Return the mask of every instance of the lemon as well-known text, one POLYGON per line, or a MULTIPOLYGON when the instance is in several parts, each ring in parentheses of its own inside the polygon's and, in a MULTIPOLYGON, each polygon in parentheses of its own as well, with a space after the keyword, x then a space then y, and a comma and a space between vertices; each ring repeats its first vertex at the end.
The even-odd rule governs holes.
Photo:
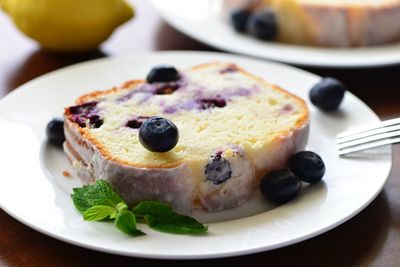
POLYGON ((0 0, 0 5, 10 16, 13 20, 16 26, 25 34, 35 40, 43 47, 50 50, 61 52, 80 52, 95 49, 104 41, 108 38, 117 27, 127 21, 134 16, 134 10, 130 5, 123 0, 37 0, 33 1, 21 0, 0 0))

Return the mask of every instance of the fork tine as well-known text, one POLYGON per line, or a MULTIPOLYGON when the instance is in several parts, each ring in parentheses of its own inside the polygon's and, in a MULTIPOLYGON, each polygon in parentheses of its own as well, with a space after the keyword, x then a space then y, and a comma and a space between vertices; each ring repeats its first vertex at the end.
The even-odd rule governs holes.
POLYGON ((340 156, 347 154, 364 150, 377 147, 396 143, 400 143, 400 118, 396 118, 390 120, 382 121, 373 125, 367 126, 352 130, 341 133, 336 136, 336 144, 337 151, 340 156))
POLYGON ((394 118, 396 119, 392 119, 373 124, 373 125, 361 127, 357 129, 346 131, 339 134, 335 137, 338 139, 344 138, 350 136, 357 134, 360 134, 366 132, 384 127, 386 127, 400 124, 400 118, 394 118))
POLYGON ((400 137, 395 137, 397 138, 394 138, 379 140, 373 142, 360 144, 358 145, 347 147, 342 148, 338 148, 338 155, 341 156, 355 152, 356 152, 377 147, 391 144, 400 143, 400 137))
POLYGON ((385 132, 378 134, 370 136, 367 136, 360 138, 342 142, 338 140, 337 141, 337 148, 341 149, 342 148, 354 146, 362 144, 369 143, 380 140, 385 139, 387 139, 395 137, 400 137, 400 131, 394 131, 392 132, 385 132))
POLYGON ((400 130, 400 125, 393 125, 395 126, 391 126, 373 129, 369 131, 366 131, 359 133, 342 137, 336 139, 337 143, 338 144, 339 144, 355 140, 384 133, 392 132, 400 130))

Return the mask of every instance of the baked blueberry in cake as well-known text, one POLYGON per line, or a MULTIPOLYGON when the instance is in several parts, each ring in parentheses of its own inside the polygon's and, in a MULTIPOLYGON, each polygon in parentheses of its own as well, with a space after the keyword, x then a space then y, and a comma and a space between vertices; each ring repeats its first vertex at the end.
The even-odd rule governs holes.
POLYGON ((309 114, 305 102, 300 98, 249 73, 232 63, 211 63, 193 67, 185 70, 166 70, 172 66, 157 67, 169 77, 159 77, 160 73, 154 73, 145 80, 134 80, 109 90, 93 92, 78 98, 75 105, 65 108, 65 138, 64 149, 75 170, 84 183, 91 183, 98 179, 106 179, 129 205, 142 200, 156 200, 169 202, 176 211, 188 214, 194 209, 204 209, 211 212, 235 207, 245 202, 259 186, 261 177, 271 170, 286 166, 289 157, 296 152, 304 149, 308 136, 309 114), (156 127, 170 131, 163 138, 170 138, 170 144, 160 152, 156 151, 159 144, 153 144, 154 137, 141 141, 140 132, 151 123, 156 123, 156 127))

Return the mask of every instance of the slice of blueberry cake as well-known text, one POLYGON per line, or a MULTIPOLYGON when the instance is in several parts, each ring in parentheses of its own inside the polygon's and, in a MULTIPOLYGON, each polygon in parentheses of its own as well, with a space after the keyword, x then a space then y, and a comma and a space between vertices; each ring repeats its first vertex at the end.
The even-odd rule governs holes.
POLYGON ((187 70, 177 71, 174 67, 162 66, 153 69, 146 80, 129 81, 119 88, 91 93, 78 98, 75 105, 65 109, 65 123, 64 128, 66 139, 64 149, 77 173, 86 184, 105 178, 129 205, 142 200, 157 200, 169 202, 177 212, 189 213, 196 208, 212 211, 217 211, 241 205, 250 197, 257 186, 262 175, 273 169, 283 167, 292 154, 304 148, 308 137, 309 114, 305 102, 301 99, 248 73, 232 63, 213 63, 196 66, 187 70), (166 134, 158 135, 164 128, 168 130, 166 134))

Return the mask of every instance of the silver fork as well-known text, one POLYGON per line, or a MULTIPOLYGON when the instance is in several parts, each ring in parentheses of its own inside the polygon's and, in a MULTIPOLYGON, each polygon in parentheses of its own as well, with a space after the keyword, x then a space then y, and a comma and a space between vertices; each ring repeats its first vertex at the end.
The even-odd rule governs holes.
POLYGON ((396 118, 388 120, 379 122, 372 125, 368 126, 361 127, 353 130, 346 131, 341 133, 336 136, 337 151, 340 156, 364 150, 395 143, 400 143, 400 118, 396 118))

